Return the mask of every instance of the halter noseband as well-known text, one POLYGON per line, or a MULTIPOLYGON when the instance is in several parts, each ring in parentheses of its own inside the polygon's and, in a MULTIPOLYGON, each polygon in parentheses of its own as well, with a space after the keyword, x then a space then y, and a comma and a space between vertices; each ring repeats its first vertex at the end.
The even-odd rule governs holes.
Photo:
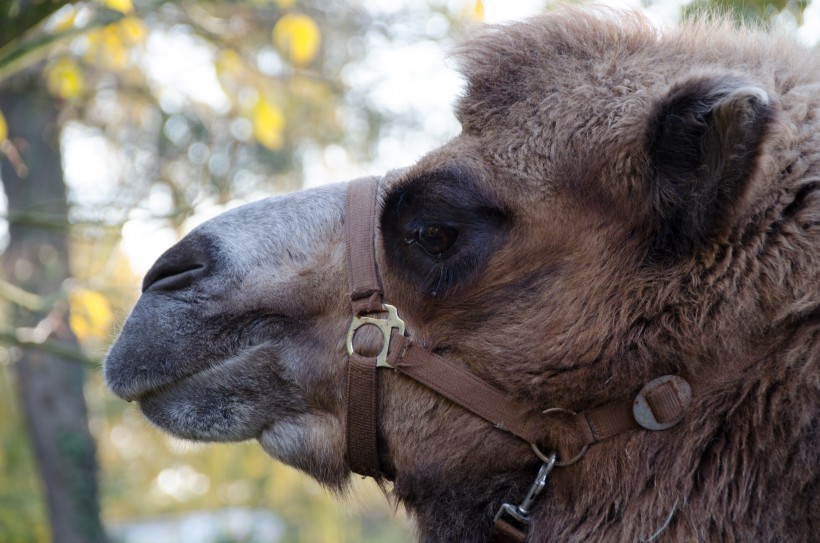
POLYGON ((352 471, 365 476, 378 477, 386 475, 380 464, 377 435, 378 421, 378 367, 390 368, 410 377, 492 424, 497 429, 508 432, 530 444, 536 456, 544 463, 526 497, 517 507, 504 503, 495 518, 496 541, 524 541, 529 521, 530 507, 546 483, 546 478, 553 466, 565 466, 578 462, 591 444, 632 429, 665 430, 680 422, 691 404, 692 392, 689 382, 676 375, 662 376, 646 384, 637 395, 580 413, 556 407, 545 409, 518 401, 483 380, 467 369, 415 343, 406 334, 405 325, 394 306, 384 303, 384 293, 376 260, 374 239, 376 231, 378 178, 366 177, 349 182, 345 205, 345 241, 353 318, 347 336, 346 346, 349 357, 347 392, 347 463, 352 471), (576 439, 578 449, 570 454, 555 453, 544 454, 538 446, 548 434, 550 415, 564 417, 576 439), (376 326, 381 332, 384 341, 377 356, 366 356, 356 352, 353 341, 357 330, 365 326, 376 326))

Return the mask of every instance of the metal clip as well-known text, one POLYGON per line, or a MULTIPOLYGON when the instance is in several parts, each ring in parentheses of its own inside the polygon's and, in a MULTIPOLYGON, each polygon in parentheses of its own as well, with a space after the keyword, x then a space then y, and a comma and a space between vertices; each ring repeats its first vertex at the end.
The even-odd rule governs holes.
POLYGON ((404 335, 405 331, 405 322, 398 316, 396 307, 388 304, 382 304, 380 309, 388 314, 386 318, 382 318, 370 316, 354 316, 351 323, 346 339, 346 348, 349 355, 353 354, 354 350, 353 345, 353 340, 356 330, 365 325, 372 325, 379 328, 383 337, 383 343, 380 352, 377 356, 377 367, 393 368, 387 361, 388 350, 391 337, 392 329, 396 329, 400 335, 404 335))
POLYGON ((529 525, 531 521, 530 517, 533 505, 538 497, 546 486, 548 476, 556 464, 557 455, 554 451, 548 455, 547 460, 541 467, 534 481, 525 497, 520 504, 516 506, 506 503, 502 504, 495 516, 493 520, 497 521, 506 514, 514 520, 520 525, 529 525))

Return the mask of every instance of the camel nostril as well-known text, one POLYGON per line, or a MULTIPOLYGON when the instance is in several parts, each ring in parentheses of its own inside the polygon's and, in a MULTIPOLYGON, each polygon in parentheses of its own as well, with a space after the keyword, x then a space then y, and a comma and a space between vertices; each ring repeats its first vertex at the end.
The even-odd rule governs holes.
POLYGON ((153 290, 179 290, 191 285, 197 277, 206 267, 200 264, 191 264, 189 267, 177 268, 173 266, 153 266, 143 280, 142 291, 153 290))
POLYGON ((210 268, 211 258, 210 244, 200 237, 186 237, 161 255, 145 275, 142 286, 142 291, 155 290, 161 290, 170 291, 183 289, 193 284, 196 279, 207 274, 210 268))

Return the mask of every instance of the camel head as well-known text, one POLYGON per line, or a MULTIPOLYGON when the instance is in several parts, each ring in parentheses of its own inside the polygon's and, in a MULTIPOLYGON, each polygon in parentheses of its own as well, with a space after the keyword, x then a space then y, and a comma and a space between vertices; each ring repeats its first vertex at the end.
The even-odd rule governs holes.
MULTIPOLYGON (((770 237, 773 219, 783 208, 792 222, 812 200, 804 193, 796 207, 787 208, 803 174, 820 163, 797 162, 797 124, 774 68, 782 69, 799 49, 764 46, 766 38, 695 29, 661 36, 640 18, 573 10, 489 31, 461 51, 467 84, 458 106, 461 134, 414 165, 379 177, 374 245, 385 301, 397 307, 412 341, 468 371, 511 398, 534 406, 580 412, 629 397, 659 375, 688 375, 698 383, 692 408, 677 428, 662 432, 635 430, 591 446, 580 462, 556 471, 545 502, 536 509, 532 541, 556 534, 588 540, 637 540, 662 525, 673 534, 721 539, 735 524, 698 520, 722 515, 733 506, 709 498, 710 477, 734 485, 718 468, 738 444, 725 434, 731 401, 707 383, 731 383, 737 392, 783 334, 773 324, 817 288, 806 277, 817 277, 817 229, 800 257, 770 237), (715 440, 731 442, 710 457, 715 440)), ((302 470, 331 488, 342 488, 350 473, 345 456, 347 354, 344 339, 352 318, 344 229, 346 184, 336 184, 248 204, 205 222, 161 256, 145 277, 142 294, 106 359, 104 376, 114 394, 138 404, 144 415, 161 429, 184 438, 203 441, 257 440, 270 456, 302 470)), ((541 462, 529 445, 399 372, 379 369, 378 430, 380 462, 396 496, 417 516, 424 541, 485 541, 497 506, 523 497, 541 462)), ((543 447, 563 447, 567 423, 558 415, 545 433, 543 447)), ((798 87, 812 70, 790 72, 789 88, 798 87)), ((364 332, 356 349, 377 348, 378 340, 364 332)))

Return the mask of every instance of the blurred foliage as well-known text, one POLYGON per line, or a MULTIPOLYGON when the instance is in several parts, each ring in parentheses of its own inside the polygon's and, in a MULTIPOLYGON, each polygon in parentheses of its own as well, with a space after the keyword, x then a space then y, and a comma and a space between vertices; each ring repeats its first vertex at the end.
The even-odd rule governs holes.
MULTIPOLYGON (((0 80, 27 67, 38 71, 47 90, 62 103, 61 128, 101 143, 99 160, 117 165, 105 186, 72 187, 70 221, 66 224, 32 210, 10 210, 6 218, 70 232, 72 277, 59 292, 40 297, 0 281, 0 327, 7 332, 0 340, 11 345, 21 340, 2 305, 69 304, 70 326, 85 348, 73 360, 97 363, 137 296, 139 282, 118 244, 122 226, 130 221, 153 221, 181 232, 187 219, 203 207, 298 188, 308 153, 336 145, 344 148, 354 163, 371 160, 383 131, 426 121, 390 115, 368 98, 366 89, 351 89, 350 67, 366 61, 371 45, 428 40, 445 41, 466 21, 484 18, 484 1, 430 0, 406 11, 371 14, 360 4, 334 0, 165 1, 159 0, 40 1, 0 0, 0 80), (448 22, 443 35, 423 24, 433 12, 448 22)), ((338 503, 314 482, 267 457, 256 444, 196 446, 179 442, 150 427, 133 407, 110 396, 97 371, 86 385, 91 428, 98 441, 103 514, 111 525, 131 519, 237 506, 275 511, 287 526, 284 542, 396 542, 410 540, 408 527, 372 484, 356 481, 352 511, 339 511, 338 503)), ((0 350, 0 541, 7 543, 48 541, 42 493, 14 396, 11 367, 17 356, 17 346, 0 350)), ((727 10, 743 21, 769 18, 785 10, 799 18, 808 0, 698 0, 684 9, 684 15, 705 7, 727 10)), ((10 140, 4 115, 0 111, 0 155, 21 170, 15 147, 26 143, 10 140)))
POLYGON ((802 21, 802 14, 811 1, 809 0, 695 0, 683 8, 683 16, 688 17, 705 12, 726 14, 738 22, 756 24, 765 23, 782 13, 787 13, 794 17, 799 25, 802 21))
POLYGON ((36 2, 16 0, 0 0, 0 49, 18 40, 34 27, 41 23, 44 19, 65 5, 71 3, 71 0, 53 0, 36 2))
POLYGON ((44 542, 48 541, 49 535, 43 494, 36 472, 33 455, 23 425, 23 417, 14 401, 15 393, 13 375, 8 365, 14 353, 6 350, 0 350, 0 541, 11 543, 44 542))
POLYGON ((57 26, 49 27, 46 32, 38 31, 38 27, 43 25, 50 15, 63 6, 70 3, 65 1, 39 2, 12 0, 6 3, 11 5, 10 12, 17 15, 0 17, 0 82, 30 67, 46 58, 55 46, 92 29, 102 27, 122 18, 122 14, 116 10, 100 9, 93 18, 78 26, 69 25, 62 27, 57 26))

